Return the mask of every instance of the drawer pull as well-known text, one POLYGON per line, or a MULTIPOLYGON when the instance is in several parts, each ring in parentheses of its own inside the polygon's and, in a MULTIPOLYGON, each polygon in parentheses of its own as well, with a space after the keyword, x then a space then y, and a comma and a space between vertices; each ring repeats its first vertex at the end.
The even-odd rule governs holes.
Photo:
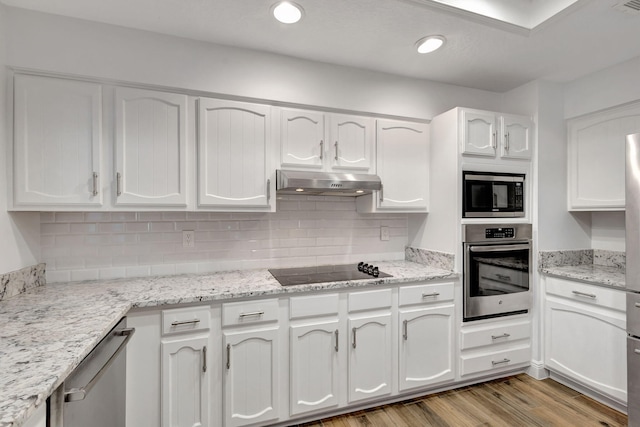
POLYGON ((356 346, 356 340, 357 328, 353 327, 352 330, 352 335, 353 339, 352 346, 355 350, 356 346))
POLYGON ((634 351, 636 354, 640 354, 640 349, 636 349, 638 348, 634 349, 634 351))
POLYGON ((504 358, 506 359, 504 359, 500 361, 492 361, 492 366, 498 366, 496 365, 506 364, 510 362, 510 359, 504 358))
POLYGON ((406 341, 408 338, 408 322, 409 321, 405 320, 403 322, 403 339, 406 341))
POLYGON ((337 328, 334 333, 335 335, 335 351, 338 352, 339 350, 339 331, 337 328))
POLYGON ((227 344, 226 349, 226 354, 227 358, 226 365, 226 369, 229 370, 230 368, 231 347, 230 344, 227 344))
POLYGON ((206 372, 207 370, 207 347, 205 346, 204 345, 202 350, 203 356, 203 364, 202 368, 203 372, 206 372))
POLYGON ((503 338, 509 338, 511 334, 505 333, 504 334, 495 336, 493 335, 491 336, 492 340, 495 340, 503 338))
POLYGON ((573 290, 572 292, 574 295, 588 298, 592 299, 596 299, 596 295, 595 294, 591 294, 578 291, 573 290))
POLYGON ((177 326, 191 324, 196 324, 200 322, 200 319, 192 319, 194 320, 179 321, 175 321, 171 323, 171 326, 177 326))
POLYGON ((263 311, 257 311, 253 312, 243 313, 239 314, 239 316, 240 318, 257 316, 261 316, 265 314, 265 312, 263 311))
POLYGON ((636 308, 640 308, 640 303, 637 302, 634 304, 636 308))
POLYGON ((423 293, 422 296, 423 299, 431 297, 436 297, 440 295, 440 293, 436 292, 432 292, 434 293, 423 293))

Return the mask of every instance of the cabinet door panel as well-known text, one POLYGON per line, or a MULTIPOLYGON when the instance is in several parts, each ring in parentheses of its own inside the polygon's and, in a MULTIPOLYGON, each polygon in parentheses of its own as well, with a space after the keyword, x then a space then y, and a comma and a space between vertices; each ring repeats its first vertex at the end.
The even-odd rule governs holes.
POLYGON ((204 360, 208 338, 204 337, 201 338, 189 338, 181 340, 162 342, 162 427, 208 427, 209 383, 204 360))
POLYGON ((311 411, 333 407, 338 404, 338 357, 339 347, 337 342, 339 338, 338 329, 338 320, 317 324, 292 326, 290 330, 291 356, 291 415, 296 415, 311 411))
POLYGON ((454 305, 400 313, 401 341, 399 351, 399 370, 400 374, 399 387, 401 391, 454 379, 454 352, 453 333, 454 305))
POLYGON ((278 419, 278 328, 272 328, 234 333, 224 333, 224 345, 226 352, 224 383, 225 400, 224 405, 225 412, 224 416, 225 426, 230 427, 239 426, 278 419))
POLYGON ((354 402, 380 396, 389 395, 391 391, 391 382, 392 378, 391 367, 391 314, 385 314, 356 319, 349 319, 350 344, 349 367, 349 402, 354 402))
POLYGON ((373 119, 354 116, 330 115, 331 129, 331 138, 330 142, 332 151, 330 155, 332 168, 340 171, 349 170, 354 170, 360 173, 369 173, 372 165, 372 151, 375 127, 373 119))
POLYGON ((102 205, 102 189, 100 183, 106 182, 101 172, 102 88, 99 84, 29 75, 15 75, 14 88, 14 200, 15 206, 71 206, 75 205, 95 207, 102 205))
POLYGON ((501 148, 501 157, 505 158, 522 159, 530 159, 532 155, 533 135, 533 125, 530 120, 525 117, 506 115, 501 116, 501 137, 502 141, 501 148))
POLYGON ((187 97, 183 95, 146 90, 118 87, 115 94, 116 136, 116 205, 127 205, 186 206, 186 115, 187 97))
POLYGON ((640 106, 636 105, 570 121, 568 125, 569 140, 568 145, 568 158, 569 209, 584 210, 624 210, 625 204, 625 183, 624 179, 625 163, 625 141, 628 134, 640 132, 640 106))
POLYGON ((268 151, 271 146, 270 107, 261 105, 204 98, 199 99, 199 132, 198 141, 199 163, 199 207, 257 207, 268 208, 270 204, 270 184, 268 180, 268 151))
POLYGON ((282 166, 289 166, 307 169, 321 169, 323 166, 325 155, 327 148, 325 142, 325 125, 324 114, 312 111, 281 109, 281 162, 282 166))
POLYGON ((429 139, 428 125, 387 120, 377 120, 377 172, 382 181, 383 189, 379 194, 378 209, 385 210, 426 211, 428 203, 429 174, 428 169, 429 139))
POLYGON ((496 119, 494 114, 489 112, 471 111, 462 110, 461 121, 461 136, 462 154, 467 154, 494 157, 496 153, 497 139, 496 119))
POLYGON ((546 311, 545 348, 545 363, 550 369, 555 370, 622 403, 626 403, 627 398, 626 381, 626 323, 624 314, 575 304, 567 304, 547 299, 546 311))

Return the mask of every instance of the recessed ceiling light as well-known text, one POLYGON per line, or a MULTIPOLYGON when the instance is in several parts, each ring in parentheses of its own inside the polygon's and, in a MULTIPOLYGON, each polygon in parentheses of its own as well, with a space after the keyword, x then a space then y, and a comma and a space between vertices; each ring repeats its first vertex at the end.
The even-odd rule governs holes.
POLYGON ((436 35, 431 35, 433 36, 428 36, 421 39, 416 42, 416 47, 419 53, 430 53, 442 47, 446 40, 444 36, 436 35))
POLYGON ((298 5, 294 3, 287 1, 283 1, 278 3, 273 7, 272 11, 275 18, 282 23, 288 24, 292 24, 298 22, 302 17, 302 8, 298 5))

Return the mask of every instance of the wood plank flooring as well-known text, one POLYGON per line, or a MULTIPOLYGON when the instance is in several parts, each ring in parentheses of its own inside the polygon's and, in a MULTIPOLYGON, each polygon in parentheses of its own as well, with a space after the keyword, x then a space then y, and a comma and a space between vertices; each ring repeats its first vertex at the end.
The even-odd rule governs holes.
POLYGON ((539 426, 613 427, 627 425, 627 416, 550 379, 538 381, 525 374, 518 375, 473 386, 452 390, 402 402, 304 424, 298 427, 414 427, 419 426, 450 427, 465 427, 494 426, 498 427, 539 426))

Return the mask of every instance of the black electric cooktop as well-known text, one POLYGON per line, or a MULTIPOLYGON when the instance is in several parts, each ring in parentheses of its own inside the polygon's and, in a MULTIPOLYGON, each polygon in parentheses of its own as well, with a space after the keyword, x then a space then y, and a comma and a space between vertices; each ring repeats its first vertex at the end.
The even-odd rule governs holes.
POLYGON ((376 266, 363 263, 358 264, 334 265, 329 265, 310 267, 275 269, 268 270, 282 286, 287 286, 330 282, 360 280, 389 277, 393 277, 391 275, 378 270, 376 266))

